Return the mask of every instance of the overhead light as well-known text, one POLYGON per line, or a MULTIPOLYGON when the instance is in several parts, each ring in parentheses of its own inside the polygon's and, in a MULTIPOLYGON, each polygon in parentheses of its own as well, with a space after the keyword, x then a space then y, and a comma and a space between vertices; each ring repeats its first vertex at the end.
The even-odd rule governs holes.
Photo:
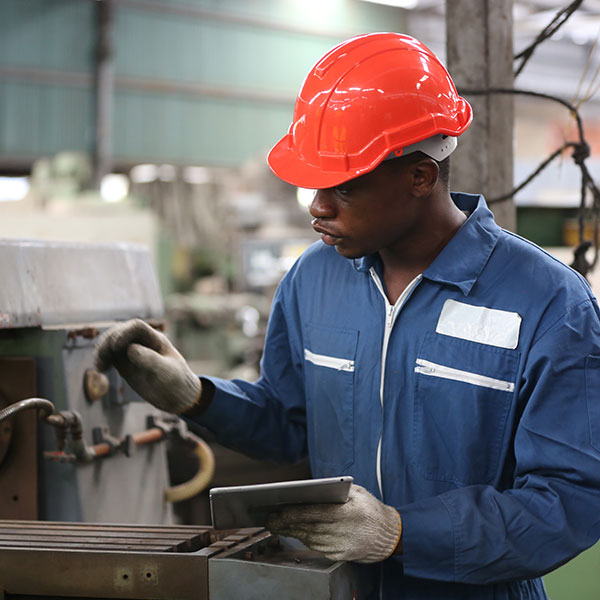
POLYGON ((129 190, 129 180, 125 175, 119 174, 110 174, 103 177, 101 182, 100 193, 103 200, 107 202, 118 202, 123 200, 127 197, 129 190))
POLYGON ((212 179, 210 170, 204 167, 198 166, 188 166, 183 169, 182 177, 184 181, 188 183, 197 185, 204 184, 212 182, 212 179))
POLYGON ((154 181, 158 178, 158 169, 157 165, 151 164, 138 164, 133 167, 130 172, 130 177, 132 182, 137 183, 150 183, 154 181))
POLYGON ((177 175, 175 166, 168 164, 163 164, 158 167, 158 177, 160 181, 166 182, 170 182, 175 181, 177 175))
POLYGON ((29 189, 29 183, 27 177, 0 177, 0 202, 5 201, 18 201, 24 199, 29 189))
POLYGON ((420 0, 363 0, 363 1, 390 6, 407 9, 411 9, 415 8, 418 4, 420 0))

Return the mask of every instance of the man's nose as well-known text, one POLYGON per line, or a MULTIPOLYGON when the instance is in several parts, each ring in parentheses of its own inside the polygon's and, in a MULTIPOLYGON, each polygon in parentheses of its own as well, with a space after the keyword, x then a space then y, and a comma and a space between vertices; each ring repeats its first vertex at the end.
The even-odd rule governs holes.
POLYGON ((313 199, 309 209, 310 214, 315 218, 332 218, 335 214, 335 206, 331 196, 331 190, 315 190, 313 199))

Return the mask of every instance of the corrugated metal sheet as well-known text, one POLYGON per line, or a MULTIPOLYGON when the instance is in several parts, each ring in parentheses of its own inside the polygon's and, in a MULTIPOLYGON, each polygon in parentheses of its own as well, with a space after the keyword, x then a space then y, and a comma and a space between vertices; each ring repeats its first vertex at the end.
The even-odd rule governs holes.
MULTIPOLYGON (((147 161, 223 165, 237 164, 269 148, 283 134, 291 118, 295 96, 304 74, 316 58, 338 41, 355 32, 402 28, 402 11, 350 0, 329 3, 301 0, 218 0, 118 0, 115 4, 113 37, 115 72, 113 151, 116 161, 124 165, 147 161)), ((0 5, 0 166, 68 150, 93 151, 95 131, 94 74, 96 0, 1 0, 0 5)))
POLYGON ((1 83, 0 102, 0 155, 32 157, 50 155, 64 149, 88 151, 91 147, 93 136, 93 95, 89 88, 13 81, 5 81, 1 83))
POLYGON ((0 65, 54 69, 66 71, 91 71, 94 48, 94 2, 86 0, 3 0, 0 3, 0 65))
POLYGON ((343 38, 318 37, 307 34, 253 27, 242 23, 230 23, 213 20, 202 21, 190 19, 182 14, 161 13, 156 11, 143 12, 126 4, 119 9, 115 35, 119 43, 116 54, 116 71, 119 75, 224 86, 234 89, 287 91, 293 100, 301 79, 317 57, 343 38))
POLYGON ((69 0, 1 0, 0 5, 0 157, 11 164, 30 161, 36 157, 53 154, 64 149, 89 151, 92 146, 94 121, 92 81, 92 60, 94 48, 93 21, 93 3, 69 0))
POLYGON ((264 152, 285 132, 291 119, 293 106, 276 105, 226 98, 197 97, 189 96, 170 97, 169 102, 165 102, 162 95, 130 92, 121 90, 116 94, 114 137, 115 156, 119 160, 127 164, 134 155, 141 162, 166 162, 217 165, 237 165, 259 152, 264 152))

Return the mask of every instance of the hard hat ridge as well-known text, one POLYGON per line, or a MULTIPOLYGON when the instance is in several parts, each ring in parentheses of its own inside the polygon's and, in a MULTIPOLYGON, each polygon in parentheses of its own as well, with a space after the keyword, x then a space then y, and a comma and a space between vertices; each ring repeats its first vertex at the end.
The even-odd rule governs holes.
POLYGON ((420 150, 438 160, 443 160, 456 146, 456 137, 465 131, 472 119, 471 107, 458 93, 446 69, 432 52, 414 37, 396 33, 376 33, 359 36, 343 42, 324 55, 306 76, 296 102, 293 120, 287 134, 269 151, 268 162, 274 173, 282 179, 298 187, 319 188, 331 187, 370 171, 393 153, 397 156, 420 150))

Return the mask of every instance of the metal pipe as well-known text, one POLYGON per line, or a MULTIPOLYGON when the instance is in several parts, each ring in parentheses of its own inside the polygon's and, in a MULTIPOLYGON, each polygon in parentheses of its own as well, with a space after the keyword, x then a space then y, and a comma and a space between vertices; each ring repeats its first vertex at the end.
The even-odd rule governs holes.
MULTIPOLYGON (((185 442, 192 445, 199 464, 198 472, 188 481, 178 485, 170 487, 165 490, 165 499, 170 502, 179 502, 190 498, 196 495, 206 488, 214 476, 215 464, 214 454, 208 444, 188 431, 183 431, 181 427, 182 423, 178 420, 175 425, 166 423, 162 426, 155 426, 127 437, 137 446, 158 442, 163 439, 169 434, 175 433, 185 442)), ((59 452, 45 452, 44 457, 59 462, 70 462, 75 461, 90 462, 97 458, 108 456, 114 453, 116 447, 109 441, 102 441, 92 446, 88 446, 83 439, 82 417, 75 411, 63 411, 58 413, 46 416, 46 422, 56 427, 59 444, 59 452), (63 452, 64 442, 68 433, 70 436, 69 453, 63 452)), ((128 438, 123 438, 122 442, 128 438)))
POLYGON ((91 462, 96 456, 95 452, 92 447, 88 446, 83 439, 83 426, 81 416, 75 411, 69 411, 70 419, 70 427, 71 443, 70 447, 77 460, 84 462, 91 462))
POLYGON ((96 132, 94 164, 94 181, 96 188, 100 189, 101 180, 111 169, 111 153, 112 141, 111 137, 114 87, 114 72, 112 57, 112 45, 111 38, 114 7, 113 0, 103 0, 96 2, 98 14, 98 32, 96 66, 96 132))
POLYGON ((110 455, 113 451, 113 447, 108 443, 104 442, 105 443, 94 444, 90 449, 92 454, 93 454, 92 458, 98 458, 110 455))
POLYGON ((10 405, 4 409, 0 411, 0 422, 24 410, 31 409, 38 409, 45 413, 41 418, 46 418, 54 413, 54 405, 48 400, 35 397, 22 400, 10 405))
POLYGON ((59 461, 67 461, 78 460, 84 462, 91 462, 96 456, 93 447, 87 446, 83 438, 83 429, 81 416, 75 411, 63 411, 46 417, 46 422, 56 428, 57 442, 59 452, 47 452, 44 454, 46 458, 59 461), (66 454, 63 452, 68 435, 70 438, 70 442, 68 448, 70 452, 66 454))
POLYGON ((155 442, 159 441, 165 437, 165 431, 158 427, 154 427, 138 433, 135 433, 131 436, 133 441, 136 446, 155 442))

